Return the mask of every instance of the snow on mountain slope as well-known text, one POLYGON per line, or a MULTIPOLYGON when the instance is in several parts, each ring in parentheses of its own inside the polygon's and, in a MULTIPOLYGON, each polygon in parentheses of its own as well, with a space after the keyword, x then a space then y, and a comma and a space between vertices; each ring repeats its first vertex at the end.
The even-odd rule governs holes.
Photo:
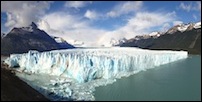
MULTIPOLYGON (((166 33, 169 34, 173 34, 178 31, 182 32, 180 33, 191 30, 195 28, 196 29, 201 28, 201 22, 197 22, 197 23, 182 24, 180 24, 176 25, 169 29, 165 32, 161 32, 155 31, 148 34, 143 34, 137 35, 133 38, 131 38, 128 40, 126 40, 124 41, 128 41, 130 40, 133 39, 139 40, 142 39, 146 39, 151 37, 155 38, 153 37, 157 38, 162 35, 166 33)), ((115 40, 114 42, 113 38, 108 45, 108 46, 121 45, 122 43, 121 41, 119 44, 118 40, 115 40), (112 42, 114 43, 111 43, 112 42)))
POLYGON ((54 37, 54 38, 57 43, 61 43, 66 42, 65 40, 59 37, 54 37))
POLYGON ((78 49, 64 50, 60 51, 58 50, 47 52, 40 53, 35 51, 29 51, 29 53, 21 54, 12 54, 9 59, 5 62, 11 67, 20 66, 19 70, 31 73, 44 73, 59 76, 70 77, 77 80, 78 82, 82 83, 97 79, 103 78, 106 79, 118 77, 122 76, 122 74, 129 72, 135 72, 145 70, 150 68, 182 59, 187 57, 187 52, 181 51, 161 51, 145 50, 133 48, 107 48, 103 49, 78 49))
POLYGON ((187 30, 187 28, 191 25, 185 25, 177 27, 178 31, 183 32, 186 30, 187 30))
POLYGON ((158 34, 158 32, 153 32, 148 35, 150 36, 154 36, 158 34))
POLYGON ((101 45, 103 47, 109 47, 116 46, 120 44, 123 44, 126 40, 127 42, 127 39, 123 37, 123 38, 118 39, 112 38, 109 40, 111 41, 101 45))
POLYGON ((201 22, 197 22, 194 26, 195 29, 201 28, 201 22))
POLYGON ((72 48, 76 48, 74 46, 66 42, 63 38, 59 37, 51 36, 58 44, 60 49, 65 49, 72 48))
POLYGON ((177 25, 171 28, 167 31, 167 33, 172 34, 178 31, 182 32, 186 31, 191 30, 194 28, 196 29, 201 28, 201 22, 198 22, 196 23, 182 24, 177 25))

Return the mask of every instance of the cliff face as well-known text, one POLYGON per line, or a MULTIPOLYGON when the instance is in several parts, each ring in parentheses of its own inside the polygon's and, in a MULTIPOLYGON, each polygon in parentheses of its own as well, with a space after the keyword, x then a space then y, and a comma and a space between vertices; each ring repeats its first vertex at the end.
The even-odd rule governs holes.
POLYGON ((145 49, 150 49, 167 50, 183 50, 187 51, 191 54, 201 54, 201 28, 196 28, 198 29, 193 28, 189 28, 189 29, 183 32, 178 31, 172 32, 172 34, 169 32, 166 33, 162 35, 157 38, 149 37, 151 38, 145 39, 135 39, 129 40, 119 46, 124 47, 137 47, 145 49))
MULTIPOLYGON (((8 55, 14 53, 24 53, 30 51, 28 50, 46 51, 58 49, 60 49, 60 45, 52 38, 45 32, 44 31, 37 28, 36 24, 32 23, 29 27, 15 28, 12 29, 6 36, 1 39, 1 55, 8 55)), ((73 47, 72 45, 71 49, 73 47)))

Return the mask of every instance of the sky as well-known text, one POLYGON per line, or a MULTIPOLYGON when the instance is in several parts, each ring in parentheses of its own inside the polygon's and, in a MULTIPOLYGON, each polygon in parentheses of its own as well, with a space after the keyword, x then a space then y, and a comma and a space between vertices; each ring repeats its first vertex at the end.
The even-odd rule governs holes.
POLYGON ((165 31, 173 26, 178 24, 185 23, 197 22, 201 21, 201 1, 1 1, 1 32, 7 33, 14 27, 25 27, 31 24, 31 22, 35 22, 39 28, 45 31, 50 35, 54 36, 61 37, 70 43, 84 43, 83 46, 90 47, 105 45, 106 46, 110 45, 109 42, 113 39, 117 40, 124 38, 129 39, 134 37, 137 35, 148 34, 155 31, 165 31))

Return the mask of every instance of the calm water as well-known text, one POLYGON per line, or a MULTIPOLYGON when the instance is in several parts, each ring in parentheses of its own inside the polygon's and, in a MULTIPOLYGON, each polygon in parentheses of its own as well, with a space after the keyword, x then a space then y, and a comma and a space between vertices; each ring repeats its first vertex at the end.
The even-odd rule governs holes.
POLYGON ((114 101, 118 100, 122 101, 125 100, 127 101, 132 100, 136 101, 141 100, 152 100, 150 101, 159 100, 201 100, 201 56, 191 55, 190 55, 188 59, 183 60, 172 63, 165 65, 136 74, 129 77, 120 79, 116 82, 110 85, 100 87, 96 88, 95 95, 96 100, 105 100, 103 101, 109 100, 114 101))

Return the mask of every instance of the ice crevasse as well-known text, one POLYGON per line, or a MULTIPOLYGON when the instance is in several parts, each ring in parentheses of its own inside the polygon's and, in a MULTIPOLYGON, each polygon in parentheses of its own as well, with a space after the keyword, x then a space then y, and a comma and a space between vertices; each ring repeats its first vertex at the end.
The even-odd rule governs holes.
POLYGON ((72 78, 76 80, 77 82, 82 83, 87 82, 92 80, 104 78, 104 79, 115 78, 125 76, 129 73, 134 73, 155 67, 161 65, 176 61, 182 59, 188 58, 188 53, 185 51, 164 51, 150 50, 146 50, 135 48, 124 48, 116 47, 114 48, 101 48, 79 49, 57 50, 46 52, 29 51, 28 53, 20 54, 13 54, 7 59, 4 61, 11 67, 19 67, 15 69, 25 72, 32 73, 47 74, 65 77, 72 78))

